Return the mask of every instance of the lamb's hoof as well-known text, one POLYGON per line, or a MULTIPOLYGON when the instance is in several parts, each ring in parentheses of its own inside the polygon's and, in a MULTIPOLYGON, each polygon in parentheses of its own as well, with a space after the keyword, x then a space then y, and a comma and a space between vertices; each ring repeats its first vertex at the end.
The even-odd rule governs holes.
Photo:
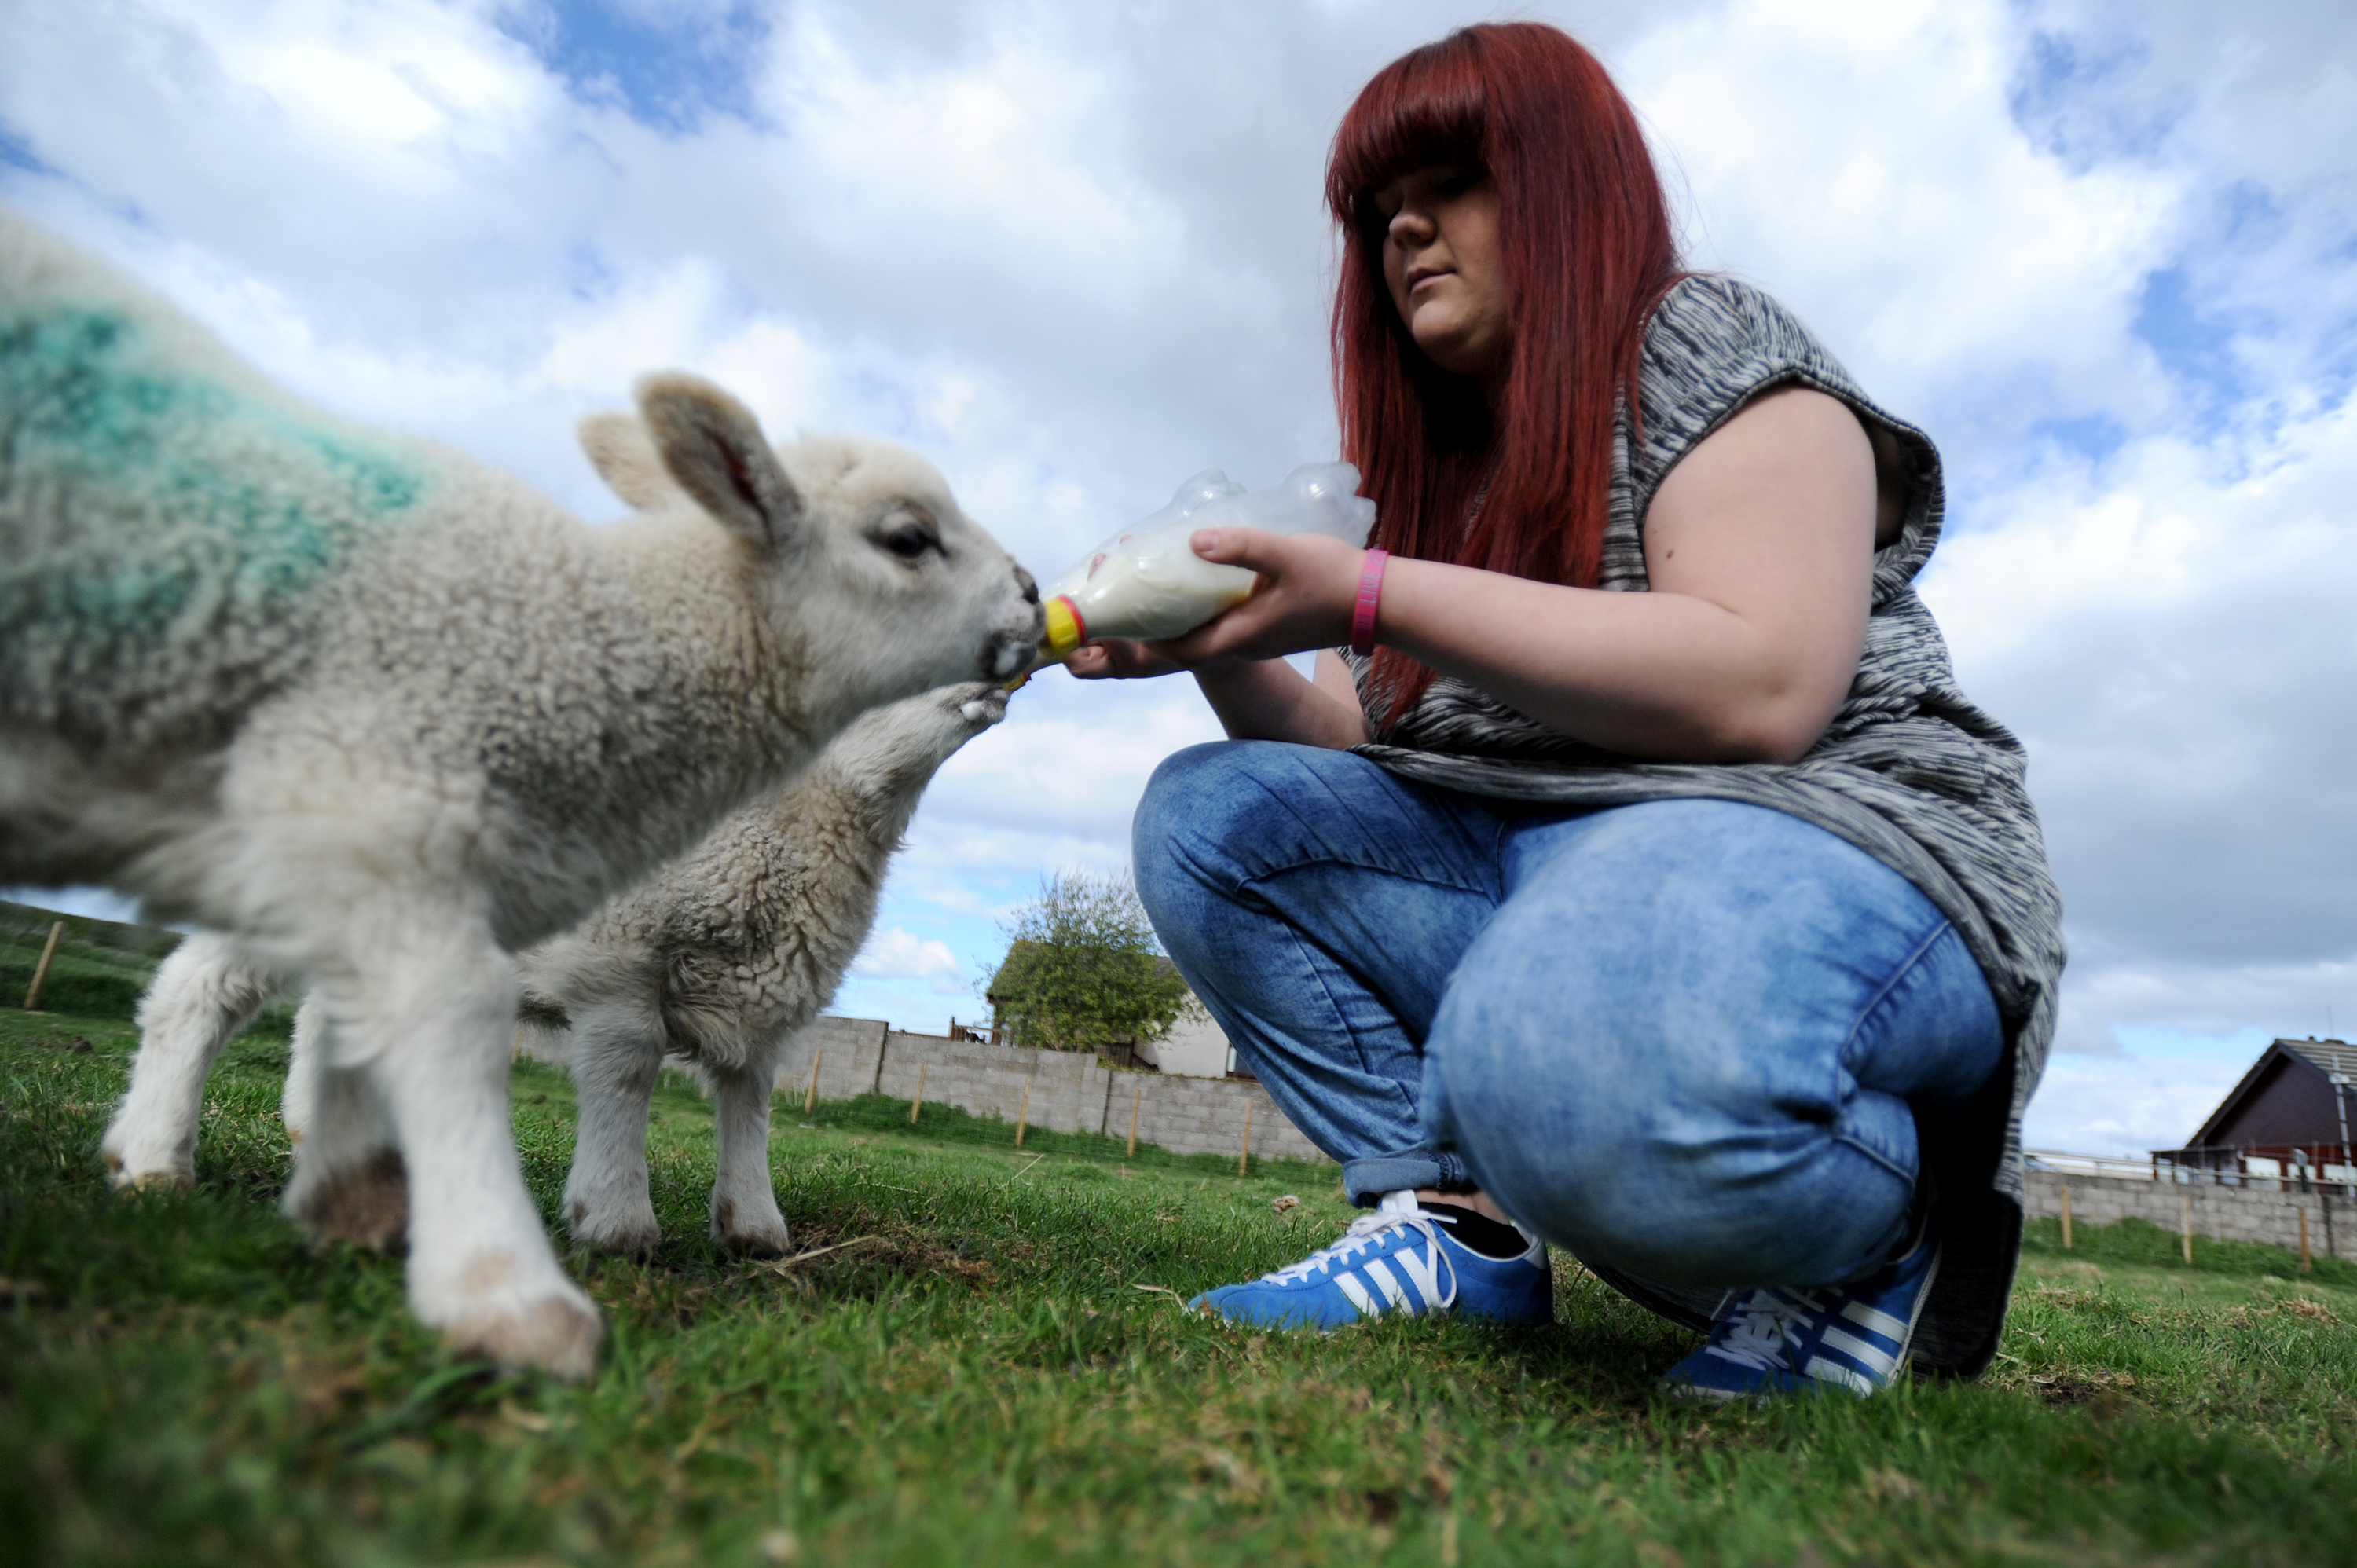
POLYGON ((110 1175, 112 1185, 117 1191, 191 1191, 196 1184, 193 1165, 176 1162, 141 1165, 125 1156, 121 1147, 111 1144, 102 1146, 102 1159, 110 1175))
POLYGON ((592 1375, 603 1333, 602 1321, 587 1298, 570 1291, 533 1299, 509 1310, 482 1310, 467 1315, 444 1329, 444 1343, 457 1354, 485 1358, 511 1368, 536 1368, 565 1380, 579 1381, 592 1375))
POLYGON ((577 1244, 629 1257, 642 1259, 651 1256, 661 1245, 661 1231, 650 1207, 642 1212, 608 1216, 594 1215, 585 1203, 577 1201, 568 1205, 567 1215, 571 1239, 577 1244))
POLYGON ((113 1182, 116 1190, 124 1192, 189 1192, 195 1188, 195 1176, 192 1170, 159 1169, 135 1172, 119 1167, 119 1163, 109 1161, 113 1170, 113 1182))
POLYGON ((404 1159, 397 1150, 385 1147, 361 1162, 328 1173, 302 1195, 295 1208, 296 1216, 316 1245, 337 1241, 380 1251, 395 1251, 405 1244, 408 1216, 408 1194, 404 1159))
POLYGON ((746 1214, 733 1201, 723 1199, 716 1203, 711 1222, 714 1240, 729 1252, 759 1258, 785 1256, 789 1246, 788 1228, 781 1215, 773 1208, 767 1214, 746 1214))

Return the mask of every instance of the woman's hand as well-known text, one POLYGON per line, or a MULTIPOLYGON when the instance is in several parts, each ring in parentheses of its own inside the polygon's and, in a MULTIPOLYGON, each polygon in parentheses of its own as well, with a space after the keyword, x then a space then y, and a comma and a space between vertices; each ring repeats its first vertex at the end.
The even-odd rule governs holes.
POLYGON ((1081 646, 1062 660, 1063 666, 1074 678, 1085 680, 1149 678, 1178 672, 1184 667, 1160 656, 1156 650, 1157 645, 1133 639, 1106 639, 1081 646))
POLYGON ((1190 671, 1230 736, 1337 747, 1351 746, 1365 740, 1364 721, 1350 675, 1331 649, 1348 639, 1365 553, 1322 535, 1286 536, 1247 528, 1200 530, 1189 542, 1200 557, 1215 563, 1245 566, 1259 575, 1252 596, 1180 639, 1155 641, 1109 638, 1080 648, 1062 661, 1077 679, 1138 678, 1190 671), (1306 679, 1280 656, 1309 649, 1319 650, 1318 680, 1306 679))
POLYGON ((1259 575, 1252 597, 1180 638, 1144 645, 1176 667, 1196 669, 1225 660, 1267 660, 1296 652, 1348 643, 1357 591, 1366 553, 1324 534, 1283 535, 1249 528, 1199 530, 1190 542, 1197 554, 1208 562, 1246 567, 1259 575))
POLYGON ((1154 677, 1238 660, 1264 660, 1286 654, 1347 643, 1365 553, 1325 535, 1284 535, 1249 528, 1199 530, 1189 542, 1199 557, 1219 564, 1243 566, 1259 575, 1252 596, 1181 638, 1154 641, 1107 638, 1084 646, 1064 659, 1065 668, 1078 679, 1154 677))

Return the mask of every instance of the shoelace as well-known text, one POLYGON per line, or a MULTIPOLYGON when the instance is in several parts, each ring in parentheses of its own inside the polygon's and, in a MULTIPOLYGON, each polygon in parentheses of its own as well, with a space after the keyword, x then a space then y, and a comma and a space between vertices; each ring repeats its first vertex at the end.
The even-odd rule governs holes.
MULTIPOLYGON (((1328 1273, 1336 1262, 1365 1252, 1391 1230, 1413 1230, 1424 1237, 1433 1256, 1439 1255, 1437 1219, 1420 1208, 1397 1209, 1382 1208, 1357 1218, 1340 1239, 1294 1264, 1261 1276, 1264 1283, 1290 1285, 1306 1280, 1312 1273, 1328 1273)), ((1452 1267, 1445 1297, 1430 1304, 1441 1310, 1452 1305, 1458 1291, 1452 1267)))
POLYGON ((1788 1345, 1799 1343, 1799 1333, 1821 1309, 1804 1294, 1765 1289, 1755 1290, 1738 1310, 1723 1337, 1716 1337, 1706 1348, 1708 1353, 1755 1369, 1792 1369, 1783 1353, 1788 1345))

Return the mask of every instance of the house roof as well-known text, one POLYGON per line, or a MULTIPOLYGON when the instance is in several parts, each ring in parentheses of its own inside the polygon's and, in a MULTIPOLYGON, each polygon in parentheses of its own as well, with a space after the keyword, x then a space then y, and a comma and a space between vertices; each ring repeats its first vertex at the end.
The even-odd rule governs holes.
POLYGON ((2319 1040, 2312 1037, 2307 1039, 2278 1038, 2273 1044, 2306 1059, 2328 1075, 2337 1073, 2357 1079, 2357 1047, 2337 1039, 2319 1040))
POLYGON ((2341 1040, 2294 1039, 2279 1037, 2273 1041, 2184 1144, 2185 1150, 2225 1146, 2237 1141, 2224 1135, 2261 1092, 2288 1071, 2320 1086, 2337 1073, 2357 1079, 2357 1047, 2341 1040))

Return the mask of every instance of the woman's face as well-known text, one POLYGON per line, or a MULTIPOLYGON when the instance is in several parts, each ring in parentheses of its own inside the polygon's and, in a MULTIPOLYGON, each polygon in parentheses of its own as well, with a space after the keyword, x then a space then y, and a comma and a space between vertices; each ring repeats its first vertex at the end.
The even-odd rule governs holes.
POLYGON ((1383 269, 1391 298, 1418 347, 1444 371, 1481 381, 1492 392, 1502 381, 1510 357, 1511 326, 1499 238, 1499 196, 1493 177, 1479 166, 1445 165, 1415 171, 1373 193, 1372 207, 1383 222, 1383 269))

